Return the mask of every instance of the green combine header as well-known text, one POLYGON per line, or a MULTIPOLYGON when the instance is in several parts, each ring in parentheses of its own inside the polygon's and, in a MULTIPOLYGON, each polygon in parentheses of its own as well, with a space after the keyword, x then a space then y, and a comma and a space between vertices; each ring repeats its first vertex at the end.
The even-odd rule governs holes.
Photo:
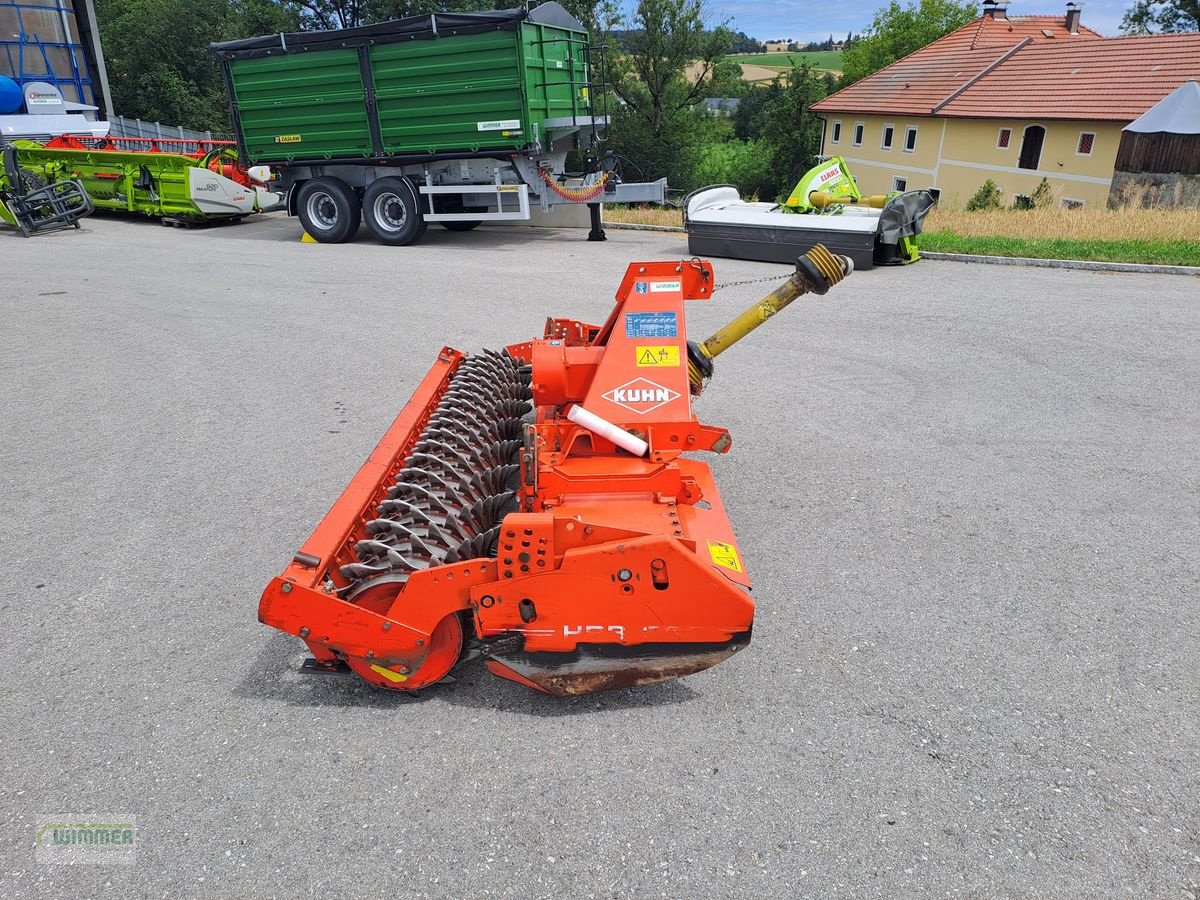
POLYGON ((71 180, 80 183, 96 208, 141 214, 186 222, 236 219, 280 205, 279 196, 266 188, 267 171, 256 172, 263 177, 257 182, 240 163, 233 147, 215 147, 193 153, 163 152, 149 140, 114 138, 91 138, 64 136, 44 144, 28 140, 14 141, 21 169, 47 183, 71 180))

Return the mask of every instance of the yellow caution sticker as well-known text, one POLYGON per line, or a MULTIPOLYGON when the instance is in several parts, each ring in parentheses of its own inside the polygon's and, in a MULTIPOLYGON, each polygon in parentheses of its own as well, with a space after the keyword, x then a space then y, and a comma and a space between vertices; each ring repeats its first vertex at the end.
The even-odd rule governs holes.
POLYGON ((370 668, 387 679, 395 683, 403 682, 408 680, 408 676, 381 666, 372 664, 370 668))
POLYGON ((293 143, 297 143, 302 142, 302 136, 299 134, 289 134, 285 135, 278 135, 274 138, 274 142, 278 144, 293 143))
POLYGON ((496 187, 497 193, 510 193, 519 192, 520 188, 520 185, 501 185, 496 187))
POLYGON ((737 549, 732 544, 709 540, 707 543, 711 559, 715 564, 740 573, 743 569, 737 549))
POLYGON ((640 346, 635 348, 637 367, 678 367, 680 363, 680 352, 678 346, 640 346))

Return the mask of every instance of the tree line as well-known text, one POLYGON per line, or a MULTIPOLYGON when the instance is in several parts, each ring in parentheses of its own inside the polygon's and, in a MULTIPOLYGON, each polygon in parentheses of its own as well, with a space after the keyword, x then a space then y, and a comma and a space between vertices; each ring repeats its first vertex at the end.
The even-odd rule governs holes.
MULTIPOLYGON (((813 104, 978 17, 975 0, 891 0, 844 51, 841 77, 813 69, 800 58, 766 86, 743 82, 741 68, 727 57, 759 42, 707 18, 703 0, 640 0, 628 11, 616 0, 560 0, 588 29, 594 43, 607 43, 605 72, 595 73, 609 85, 605 106, 611 117, 608 146, 620 155, 627 177, 650 180, 665 176, 672 188, 684 191, 709 183, 733 183, 746 194, 770 199, 786 193, 821 151, 822 120, 810 111, 813 104), (706 101, 716 98, 728 101, 715 110, 706 101)), ((203 0, 95 0, 115 108, 122 115, 221 132, 229 130, 228 107, 219 68, 207 48, 210 42, 274 33, 350 27, 433 12, 472 11, 511 7, 517 0, 203 0)), ((1124 27, 1129 32, 1200 29, 1198 0, 1138 1, 1126 16, 1124 27)))

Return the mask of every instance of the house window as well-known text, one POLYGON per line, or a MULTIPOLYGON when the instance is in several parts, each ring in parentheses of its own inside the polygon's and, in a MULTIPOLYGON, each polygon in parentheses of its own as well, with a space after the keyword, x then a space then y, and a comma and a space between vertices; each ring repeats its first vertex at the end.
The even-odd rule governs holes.
POLYGON ((842 124, 841 120, 836 120, 832 123, 831 142, 832 144, 836 144, 840 143, 842 124))
POLYGON ((900 177, 893 177, 892 189, 893 191, 902 192, 906 190, 907 186, 907 182, 906 178, 900 177))
POLYGON ((893 125, 887 123, 883 129, 881 144, 881 150, 889 150, 892 148, 895 130, 893 125))
POLYGON ((908 126, 905 131, 904 152, 912 154, 915 150, 917 135, 917 128, 913 126, 908 126))
POLYGON ((862 122, 856 122, 854 128, 854 133, 853 146, 858 147, 862 146, 865 129, 865 124, 862 122))
POLYGON ((1083 132, 1080 133, 1077 148, 1076 155, 1091 155, 1093 148, 1095 137, 1095 133, 1083 132))
POLYGON ((1061 204, 1063 209, 1073 210, 1082 209, 1085 205, 1085 201, 1077 199, 1063 197, 1061 204))
POLYGON ((1001 150, 1008 149, 1010 146, 1012 134, 1012 129, 1008 128, 1001 128, 998 133, 996 148, 1001 150))

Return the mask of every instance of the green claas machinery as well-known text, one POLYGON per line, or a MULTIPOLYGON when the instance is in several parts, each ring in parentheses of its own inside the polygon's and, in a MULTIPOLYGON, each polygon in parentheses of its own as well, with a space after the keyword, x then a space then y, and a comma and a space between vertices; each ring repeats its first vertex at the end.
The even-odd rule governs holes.
POLYGON ((484 222, 527 220, 534 205, 545 211, 560 203, 587 203, 592 209, 592 239, 601 239, 599 203, 664 200, 666 183, 622 183, 612 161, 595 152, 608 118, 593 108, 593 96, 604 94, 603 86, 592 81, 594 51, 584 27, 556 2, 548 2, 534 8, 471 13, 438 13, 345 30, 273 35, 210 45, 223 69, 240 156, 247 165, 269 165, 287 191, 287 209, 318 242, 337 243, 354 237, 362 221, 384 244, 405 245, 418 241, 431 221, 460 232, 484 222), (564 171, 568 152, 582 150, 589 163, 573 178, 564 171))
POLYGON ((876 265, 905 265, 919 260, 918 239, 926 216, 940 196, 936 189, 900 190, 864 197, 842 156, 833 156, 813 167, 801 177, 788 198, 782 203, 744 201, 735 185, 714 185, 698 189, 684 198, 684 227, 689 236, 689 251, 696 255, 785 262, 819 244, 850 258, 860 271, 876 265))
POLYGON ((68 227, 79 228, 79 220, 90 213, 94 208, 82 185, 76 180, 47 181, 37 173, 20 166, 16 147, 0 138, 0 221, 17 229, 23 236, 28 237, 39 232, 68 227))
POLYGON ((154 141, 123 138, 95 138, 63 136, 43 144, 29 140, 12 141, 20 170, 42 182, 74 181, 81 185, 96 208, 127 212, 186 222, 239 219, 258 211, 266 211, 279 204, 279 196, 266 188, 267 170, 247 171, 238 161, 232 147, 199 148, 195 153, 162 152, 154 141))

